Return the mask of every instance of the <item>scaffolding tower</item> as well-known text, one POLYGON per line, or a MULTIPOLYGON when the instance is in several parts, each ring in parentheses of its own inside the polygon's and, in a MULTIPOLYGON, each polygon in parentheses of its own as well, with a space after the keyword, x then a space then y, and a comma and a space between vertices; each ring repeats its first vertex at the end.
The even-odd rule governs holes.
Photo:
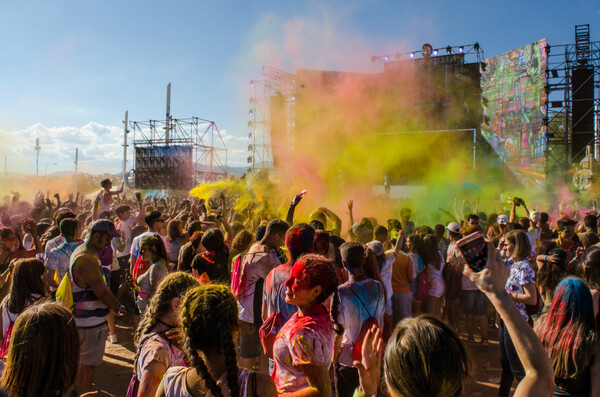
MULTIPOLYGON (((547 114, 543 121, 546 128, 547 147, 546 152, 546 175, 555 177, 563 175, 574 165, 573 162, 585 156, 585 147, 574 149, 573 142, 573 132, 587 114, 581 115, 573 115, 573 109, 574 101, 593 101, 593 106, 589 111, 593 112, 594 128, 592 138, 585 143, 592 146, 594 150, 594 157, 598 162, 600 155, 599 137, 600 111, 600 42, 591 42, 589 25, 575 25, 575 44, 570 44, 547 46, 546 51, 548 61, 546 73, 547 81, 546 89, 547 97, 546 109, 547 114), (573 82, 573 76, 578 68, 588 68, 592 71, 588 78, 575 88, 573 82), (581 98, 578 92, 586 84, 592 84, 592 98, 581 98)), ((552 183, 552 178, 547 179, 552 183)))
POLYGON ((170 117, 166 120, 133 121, 129 123, 134 134, 134 148, 163 147, 175 147, 179 146, 192 148, 193 162, 192 176, 195 183, 214 181, 222 178, 227 177, 227 149, 219 130, 215 122, 195 117, 180 119, 170 117))

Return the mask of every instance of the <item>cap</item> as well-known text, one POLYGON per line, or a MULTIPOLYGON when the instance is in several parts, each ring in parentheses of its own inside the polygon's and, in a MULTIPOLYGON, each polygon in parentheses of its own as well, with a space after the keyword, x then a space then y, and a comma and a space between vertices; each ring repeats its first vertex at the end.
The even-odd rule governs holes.
POLYGON ((96 221, 92 224, 91 231, 94 232, 105 232, 109 234, 113 237, 120 237, 120 233, 116 230, 115 225, 110 221, 105 219, 101 219, 96 221))
POLYGON ((367 247, 371 249, 377 257, 384 254, 384 249, 383 245, 380 241, 376 240, 370 241, 372 242, 367 243, 367 247))
POLYGON ((456 233, 460 233, 460 225, 456 222, 450 222, 447 226, 446 228, 451 232, 456 233))
POLYGON ((508 222, 508 216, 504 215, 499 215, 497 218, 497 223, 500 225, 506 225, 508 222))
POLYGON ((539 221, 541 216, 539 212, 535 210, 534 210, 530 212, 530 220, 533 222, 537 222, 539 221))

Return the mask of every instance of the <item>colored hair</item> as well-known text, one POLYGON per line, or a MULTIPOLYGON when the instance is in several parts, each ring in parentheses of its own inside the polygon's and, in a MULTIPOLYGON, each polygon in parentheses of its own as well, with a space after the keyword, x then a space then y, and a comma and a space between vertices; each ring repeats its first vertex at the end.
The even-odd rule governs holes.
POLYGON ((403 396, 420 397, 452 397, 462 395, 464 382, 469 375, 469 359, 466 349, 456 333, 442 321, 430 316, 422 315, 416 318, 405 319, 397 326, 387 344, 384 359, 384 376, 388 389, 394 391, 403 396))
POLYGON ((6 368, 0 380, 0 387, 8 392, 12 396, 32 397, 43 396, 64 396, 75 382, 79 359, 80 349, 78 332, 74 318, 70 311, 62 305, 54 303, 44 303, 27 308, 17 319, 12 330, 11 340, 6 362, 6 368))
POLYGON ((512 258, 517 259, 525 259, 529 257, 531 253, 531 245, 529 239, 524 231, 520 230, 512 230, 506 234, 505 239, 507 240, 515 246, 514 250, 512 254, 512 258))
POLYGON ((236 300, 229 288, 223 285, 211 284, 211 285, 195 287, 189 291, 184 300, 181 311, 181 323, 185 341, 185 346, 192 365, 201 377, 205 385, 215 397, 222 397, 223 395, 220 388, 210 373, 203 358, 198 354, 198 350, 204 353, 224 353, 227 372, 227 385, 231 396, 238 396, 240 392, 240 386, 238 382, 238 369, 233 334, 239 329, 238 320, 238 305, 236 300))
MULTIPOLYGON (((150 332, 159 321, 160 317, 172 310, 171 303, 173 299, 178 298, 182 299, 190 288, 200 285, 194 277, 187 273, 183 272, 175 272, 166 276, 159 285, 156 292, 152 298, 139 324, 134 336, 134 342, 138 346, 142 337, 150 332)), ((137 368, 137 361, 139 357, 139 346, 136 354, 133 367, 135 372, 137 368)))
POLYGON ((537 334, 548 353, 553 366, 555 377, 559 379, 575 379, 590 366, 596 351, 595 347, 598 342, 598 334, 595 330, 592 295, 588 287, 581 280, 569 277, 562 281, 556 289, 552 303, 548 312, 539 319, 534 328, 537 334))
POLYGON ((28 303, 33 303, 32 298, 32 294, 37 294, 43 297, 47 296, 44 283, 42 277, 45 271, 44 265, 41 260, 34 258, 28 258, 26 259, 20 259, 15 262, 15 266, 13 272, 8 298, 8 310, 13 313, 17 314, 22 312, 26 307, 28 303))
POLYGON ((316 299, 317 303, 322 303, 332 294, 334 294, 332 304, 330 315, 333 323, 333 328, 337 335, 341 335, 345 332, 342 325, 338 323, 337 318, 339 314, 339 306, 340 302, 337 290, 338 285, 335 270, 335 266, 333 262, 320 255, 314 254, 307 254, 300 257, 295 264, 302 263, 304 267, 302 276, 303 280, 306 280, 310 288, 321 286, 321 293, 316 299))
POLYGON ((315 236, 315 231, 313 227, 305 223, 300 223, 294 225, 287 230, 285 237, 285 243, 289 253, 291 261, 294 261, 302 255, 307 253, 312 252, 315 236))

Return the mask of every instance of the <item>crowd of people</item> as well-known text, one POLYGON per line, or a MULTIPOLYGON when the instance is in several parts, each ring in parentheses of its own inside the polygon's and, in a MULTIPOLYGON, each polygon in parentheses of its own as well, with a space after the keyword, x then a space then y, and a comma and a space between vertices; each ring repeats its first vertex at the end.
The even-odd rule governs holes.
POLYGON ((487 214, 479 212, 447 219, 436 225, 416 224, 408 207, 401 210, 399 219, 382 220, 366 216, 354 223, 352 201, 348 202, 349 224, 328 208, 317 208, 305 220, 294 219, 305 192, 292 198, 285 221, 266 211, 235 211, 235 197, 220 194, 207 201, 189 197, 143 197, 114 190, 110 180, 102 180, 101 190, 89 199, 71 196, 65 201, 38 193, 29 204, 16 195, 0 208, 0 322, 2 330, 0 396, 62 396, 91 395, 96 367, 102 363, 107 341, 118 344, 114 321, 124 314, 134 319, 136 352, 127 396, 389 396, 420 397, 463 396, 473 367, 468 351, 473 345, 488 349, 490 328, 497 327, 501 375, 497 395, 532 396, 600 396, 600 243, 597 212, 554 215, 528 209, 523 200, 514 197, 509 210, 487 214), (475 233, 484 234, 487 254, 484 270, 474 268, 462 255, 460 240, 475 233))

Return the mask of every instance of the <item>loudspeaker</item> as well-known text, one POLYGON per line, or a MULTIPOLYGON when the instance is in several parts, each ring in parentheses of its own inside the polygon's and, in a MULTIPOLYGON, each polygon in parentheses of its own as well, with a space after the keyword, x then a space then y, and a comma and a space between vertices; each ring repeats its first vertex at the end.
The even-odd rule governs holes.
POLYGON ((587 145, 592 145, 594 138, 594 72, 593 68, 587 67, 578 67, 573 69, 572 80, 572 157, 574 162, 580 161, 585 155, 585 149, 587 145))

